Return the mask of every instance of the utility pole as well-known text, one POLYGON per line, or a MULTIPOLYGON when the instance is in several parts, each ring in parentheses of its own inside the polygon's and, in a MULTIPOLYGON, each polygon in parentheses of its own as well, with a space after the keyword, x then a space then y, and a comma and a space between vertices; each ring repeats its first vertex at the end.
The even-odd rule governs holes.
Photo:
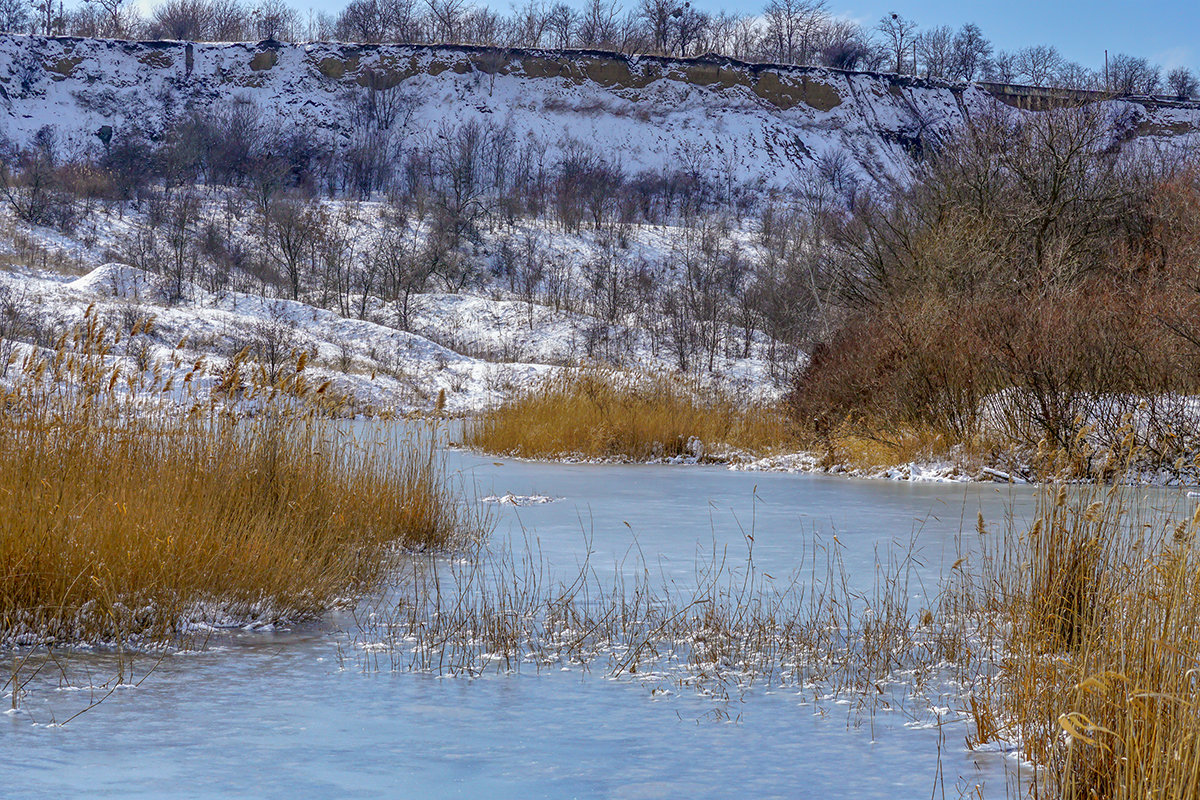
POLYGON ((1105 89, 1106 93, 1110 93, 1111 91, 1110 85, 1109 68, 1108 51, 1109 50, 1105 49, 1105 89))

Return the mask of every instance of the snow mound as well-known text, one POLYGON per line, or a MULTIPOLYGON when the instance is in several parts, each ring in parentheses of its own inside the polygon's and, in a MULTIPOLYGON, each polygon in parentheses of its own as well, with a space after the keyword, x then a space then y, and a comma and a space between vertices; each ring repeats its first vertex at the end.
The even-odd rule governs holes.
POLYGON ((161 277, 131 266, 114 262, 103 264, 84 276, 68 284, 69 288, 82 292, 98 296, 141 301, 165 300, 166 294, 161 277))

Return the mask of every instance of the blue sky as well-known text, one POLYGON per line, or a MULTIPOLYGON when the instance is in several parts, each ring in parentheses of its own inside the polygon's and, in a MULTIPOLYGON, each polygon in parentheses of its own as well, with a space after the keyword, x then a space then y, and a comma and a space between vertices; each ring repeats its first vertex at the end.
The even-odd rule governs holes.
MULTIPOLYGON (((1200 62, 1200 4, 1178 0, 1146 0, 1136 3, 1101 0, 1057 2, 1053 0, 1008 0, 1004 2, 977 3, 951 0, 914 0, 902 3, 861 0, 842 1, 832 0, 830 10, 873 26, 883 14, 895 12, 913 20, 923 27, 947 24, 956 28, 967 22, 976 22, 998 49, 1013 49, 1032 44, 1053 44, 1066 58, 1094 68, 1103 66, 1105 48, 1111 53, 1124 52, 1149 58, 1168 68, 1181 65, 1196 67, 1200 62)), ((720 8, 717 0, 695 0, 702 7, 720 8)))

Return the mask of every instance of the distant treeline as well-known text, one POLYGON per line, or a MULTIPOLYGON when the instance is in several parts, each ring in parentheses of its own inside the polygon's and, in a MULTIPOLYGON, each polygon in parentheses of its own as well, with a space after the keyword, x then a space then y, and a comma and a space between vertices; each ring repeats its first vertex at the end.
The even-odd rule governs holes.
POLYGON ((644 0, 629 10, 614 0, 592 0, 580 11, 567 4, 533 0, 507 14, 464 0, 351 0, 339 14, 301 13, 281 0, 164 0, 146 14, 128 0, 88 0, 69 10, 58 0, 0 0, 0 27, 7 31, 76 36, 214 41, 278 40, 283 41, 332 40, 372 43, 445 43, 508 47, 591 48, 630 54, 656 54, 682 57, 716 54, 752 61, 893 72, 954 81, 985 79, 1000 82, 1110 91, 1116 94, 1195 96, 1198 86, 1196 76, 1184 66, 1167 71, 1143 58, 1119 53, 1097 70, 1065 59, 1053 45, 1035 45, 1012 51, 996 50, 977 25, 967 24, 957 31, 945 25, 924 28, 898 14, 885 15, 874 27, 831 14, 826 0, 770 0, 760 13, 704 13, 683 0, 644 0))

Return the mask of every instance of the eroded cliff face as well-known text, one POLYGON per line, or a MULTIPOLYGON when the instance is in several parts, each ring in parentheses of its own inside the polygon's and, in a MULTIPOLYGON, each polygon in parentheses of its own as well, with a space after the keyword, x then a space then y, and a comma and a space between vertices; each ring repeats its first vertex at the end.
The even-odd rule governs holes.
MULTIPOLYGON (((810 68, 752 65, 721 58, 686 60, 622 56, 590 51, 493 50, 469 47, 337 44, 132 42, 0 35, 0 124, 8 138, 23 143, 47 125, 56 129, 60 141, 74 147, 101 147, 97 132, 105 126, 117 136, 135 129, 151 136, 191 109, 220 111, 234 104, 253 104, 266 121, 347 142, 357 136, 364 99, 386 96, 395 113, 394 142, 434 134, 445 126, 473 120, 507 128, 520 141, 534 141, 548 160, 567 147, 587 146, 628 171, 677 167, 722 182, 732 173, 738 182, 783 189, 820 159, 837 161, 866 188, 904 177, 922 148, 962 124, 964 118, 1000 107, 1012 111, 1089 100, 1030 94, 1017 87, 955 86, 903 77, 810 68)), ((1111 101, 1114 142, 1138 136, 1189 142, 1200 130, 1200 110, 1193 104, 1111 101)))

